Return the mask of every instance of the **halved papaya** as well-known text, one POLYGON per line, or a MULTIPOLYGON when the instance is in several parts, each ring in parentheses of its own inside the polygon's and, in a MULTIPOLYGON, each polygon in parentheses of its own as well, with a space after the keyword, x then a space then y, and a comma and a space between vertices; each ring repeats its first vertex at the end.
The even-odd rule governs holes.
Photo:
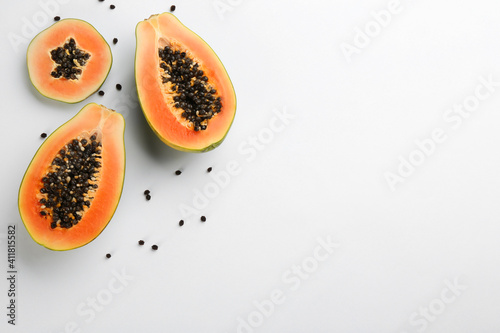
POLYGON ((203 152, 211 150, 220 145, 228 133, 236 113, 236 97, 232 83, 221 61, 207 43, 184 25, 173 15, 169 13, 153 15, 148 19, 138 23, 136 30, 137 44, 136 48, 135 71, 137 90, 140 103, 146 119, 153 130, 167 145, 179 150, 191 152, 203 152))
POLYGON ((75 19, 64 19, 57 22, 34 37, 27 49, 27 65, 30 79, 35 88, 43 95, 49 98, 69 103, 75 103, 83 100, 99 89, 109 73, 112 63, 111 49, 106 41, 93 26, 83 20, 75 19))
POLYGON ((122 191, 125 168, 124 129, 125 124, 123 116, 103 106, 92 103, 87 105, 75 116, 52 133, 39 148, 26 171, 20 187, 18 201, 21 218, 28 232, 36 242, 52 250, 69 250, 85 245, 97 237, 107 225, 116 210, 122 191))

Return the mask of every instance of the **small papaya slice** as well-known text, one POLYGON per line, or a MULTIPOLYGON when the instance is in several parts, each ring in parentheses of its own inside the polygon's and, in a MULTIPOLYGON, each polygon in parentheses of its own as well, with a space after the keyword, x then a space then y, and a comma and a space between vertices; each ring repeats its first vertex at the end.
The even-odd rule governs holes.
POLYGON ((87 105, 75 116, 52 133, 39 148, 27 169, 20 187, 18 201, 20 216, 28 232, 36 242, 52 250, 68 250, 83 246, 97 237, 105 228, 115 212, 122 192, 125 168, 124 131, 125 122, 123 116, 103 106, 92 103, 87 105))
POLYGON ((231 81, 221 61, 206 42, 180 22, 173 14, 165 13, 153 15, 148 19, 138 23, 136 30, 136 49, 135 72, 138 97, 144 114, 149 124, 158 137, 168 145, 178 150, 192 152, 204 152, 209 151, 220 145, 226 136, 232 124, 236 110, 236 95, 231 81))
POLYGON ((112 56, 110 46, 94 27, 85 21, 77 19, 64 19, 57 22, 34 37, 27 49, 27 66, 30 79, 35 88, 43 95, 49 98, 69 103, 74 103, 82 101, 99 89, 105 80, 110 70, 112 63, 112 56))

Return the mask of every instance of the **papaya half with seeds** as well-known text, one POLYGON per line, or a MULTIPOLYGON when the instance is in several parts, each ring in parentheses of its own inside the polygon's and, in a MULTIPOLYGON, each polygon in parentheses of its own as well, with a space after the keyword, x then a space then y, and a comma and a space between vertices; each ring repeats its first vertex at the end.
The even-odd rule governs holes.
POLYGON ((231 81, 222 63, 216 54, 205 41, 181 23, 172 13, 153 15, 148 19, 138 23, 136 30, 136 42, 135 75, 139 101, 146 119, 152 129, 164 143, 178 150, 192 152, 204 152, 212 150, 221 144, 230 129, 236 112, 236 95, 231 81))
POLYGON ((105 228, 115 212, 122 192, 125 169, 124 131, 125 123, 122 115, 103 106, 92 103, 87 105, 75 116, 52 133, 42 144, 33 158, 24 176, 19 190, 18 205, 21 218, 28 232, 36 242, 52 250, 68 250, 83 246, 97 237, 105 228))
POLYGON ((28 47, 27 54, 27 64, 29 77, 35 88, 43 95, 49 98, 69 103, 76 103, 82 101, 99 89, 105 80, 110 70, 112 63, 111 49, 106 41, 93 26, 83 20, 75 19, 64 19, 57 22, 34 37, 28 47))

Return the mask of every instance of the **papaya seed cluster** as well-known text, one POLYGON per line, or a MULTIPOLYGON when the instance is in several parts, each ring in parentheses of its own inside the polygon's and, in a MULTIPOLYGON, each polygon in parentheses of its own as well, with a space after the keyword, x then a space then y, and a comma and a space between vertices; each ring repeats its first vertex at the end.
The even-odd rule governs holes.
POLYGON ((82 218, 85 207, 89 208, 95 192, 98 186, 96 177, 100 170, 102 161, 101 150, 102 144, 98 142, 95 133, 88 140, 84 138, 80 139, 75 139, 62 147, 52 162, 49 171, 42 179, 43 186, 40 191, 42 197, 39 201, 41 205, 40 214, 50 220, 52 229, 57 227, 64 228, 70 228, 78 223, 82 218))
POLYGON ((165 72, 162 78, 163 84, 170 82, 172 91, 174 95, 173 99, 175 103, 174 106, 183 110, 182 117, 192 122, 194 131, 207 130, 208 120, 221 111, 222 107, 221 97, 217 95, 217 90, 208 83, 208 78, 200 68, 200 65, 191 59, 186 53, 179 50, 174 50, 166 45, 163 49, 159 48, 160 67, 165 72))
POLYGON ((81 67, 85 66, 90 57, 90 54, 78 48, 74 38, 70 38, 62 47, 58 47, 50 52, 52 60, 57 64, 55 68, 51 73, 51 76, 55 78, 60 78, 62 77, 69 80, 77 80, 82 71, 81 67))

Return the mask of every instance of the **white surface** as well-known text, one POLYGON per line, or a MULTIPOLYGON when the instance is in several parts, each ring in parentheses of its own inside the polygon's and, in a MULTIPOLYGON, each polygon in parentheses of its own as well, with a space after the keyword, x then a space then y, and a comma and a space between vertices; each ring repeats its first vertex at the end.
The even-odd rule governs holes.
POLYGON ((495 0, 461 1, 402 1, 390 23, 348 62, 341 49, 342 42, 353 44, 357 30, 374 23, 371 13, 386 9, 392 1, 178 1, 176 12, 181 21, 204 38, 220 56, 236 86, 239 112, 224 144, 213 152, 202 154, 179 153, 162 144, 148 127, 136 102, 133 70, 136 23, 154 13, 167 11, 172 3, 161 1, 73 1, 69 4, 44 0, 5 2, 2 14, 1 64, 2 146, 3 165, 0 276, 7 275, 6 225, 17 224, 17 326, 7 325, 7 278, 0 278, 1 332, 395 332, 496 332, 500 330, 500 261, 499 222, 500 176, 499 129, 500 86, 456 128, 443 118, 447 110, 473 96, 482 77, 500 81, 500 4, 495 0), (127 171, 122 199, 112 222, 96 240, 81 249, 55 253, 34 243, 22 225, 17 210, 17 190, 26 167, 41 142, 40 132, 51 132, 89 102, 98 102, 122 112, 126 118, 127 171), (26 40, 14 48, 8 37, 22 36, 27 23, 44 17, 43 3, 57 4, 46 22, 35 27, 37 32, 51 24, 53 16, 82 18, 95 26, 111 44, 114 58, 113 67, 102 89, 107 93, 102 97, 95 95, 73 106, 42 98, 29 83, 25 63, 26 40), (397 172, 400 156, 406 159, 418 149, 414 141, 431 138, 434 129, 442 129, 447 137, 419 167, 392 191, 383 174, 397 172), (180 228, 181 206, 192 205, 196 190, 215 184, 211 177, 225 169, 228 163, 237 163, 240 171, 197 215, 185 218, 186 224, 180 228), (296 115, 252 158, 243 151, 258 134, 265 138, 275 110, 296 115), (329 237, 340 245, 332 253, 318 252, 318 236, 326 241, 329 237), (269 305, 273 291, 283 293, 273 311, 258 309, 254 302, 269 305), (312 271, 307 278, 291 271, 293 265, 304 264, 312 271), (134 279, 122 286, 113 276, 123 270, 134 279), (106 304, 95 311, 86 303, 97 297, 106 304), (230 9, 220 16, 213 5, 223 3, 230 9), (150 188, 153 200, 145 202, 142 191, 150 188), (208 216, 205 224, 199 221, 200 214, 208 216), (123 91, 115 90, 115 83, 122 83, 123 91), (137 245, 139 238, 146 241, 144 248, 137 245), (449 287, 457 282, 462 290, 449 287), (427 319, 421 314, 431 308, 427 319), (155 242, 160 250, 150 251, 155 242))

